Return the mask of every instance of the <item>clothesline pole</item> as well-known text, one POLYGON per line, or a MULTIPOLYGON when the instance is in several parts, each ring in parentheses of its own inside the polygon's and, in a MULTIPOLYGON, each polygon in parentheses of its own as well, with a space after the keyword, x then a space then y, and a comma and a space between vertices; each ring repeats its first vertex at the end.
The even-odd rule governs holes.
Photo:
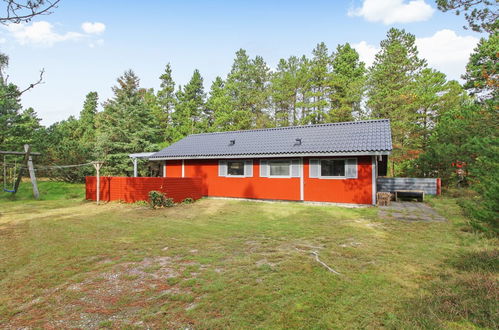
POLYGON ((99 205, 100 199, 100 169, 103 163, 102 161, 96 161, 92 162, 93 165, 96 170, 96 177, 97 181, 96 186, 96 201, 97 205, 99 205))

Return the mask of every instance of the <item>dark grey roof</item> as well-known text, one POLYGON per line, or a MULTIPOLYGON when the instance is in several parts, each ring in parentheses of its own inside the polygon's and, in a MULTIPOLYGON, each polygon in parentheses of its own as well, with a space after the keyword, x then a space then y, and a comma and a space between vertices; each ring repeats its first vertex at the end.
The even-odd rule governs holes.
POLYGON ((274 155, 299 155, 327 153, 332 154, 336 153, 341 154, 384 152, 391 152, 392 146, 390 124, 388 119, 374 120, 287 127, 212 133, 194 134, 187 137, 154 154, 149 158, 214 158, 228 156, 274 155), (295 140, 301 138, 301 145, 295 140), (230 141, 234 140, 233 146, 230 141))

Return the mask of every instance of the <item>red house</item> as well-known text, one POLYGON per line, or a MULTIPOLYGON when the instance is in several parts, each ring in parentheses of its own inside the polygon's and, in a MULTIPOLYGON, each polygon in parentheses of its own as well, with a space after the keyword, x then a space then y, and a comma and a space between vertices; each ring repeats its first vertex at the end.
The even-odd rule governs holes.
POLYGON ((164 161, 164 177, 194 177, 201 178, 203 196, 279 200, 366 204, 375 204, 376 192, 376 176, 386 174, 387 157, 392 149, 390 125, 389 120, 369 120, 363 121, 324 124, 215 133, 193 134, 150 156, 151 161, 164 161))

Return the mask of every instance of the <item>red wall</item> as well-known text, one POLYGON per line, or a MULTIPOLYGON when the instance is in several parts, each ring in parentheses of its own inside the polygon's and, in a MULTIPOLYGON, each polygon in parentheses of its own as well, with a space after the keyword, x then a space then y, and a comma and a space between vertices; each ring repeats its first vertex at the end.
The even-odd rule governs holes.
POLYGON ((305 177, 304 192, 305 201, 335 202, 340 203, 372 204, 372 160, 370 156, 357 157, 357 170, 358 174, 356 179, 331 179, 309 178, 309 163, 307 158, 304 162, 305 164, 304 173, 305 177))
MULTIPOLYGON (((160 191, 166 194, 167 197, 173 198, 175 202, 181 202, 186 198, 198 199, 202 197, 201 179, 197 178, 154 178, 106 177, 100 177, 100 201, 112 201, 121 200, 130 203, 138 201, 149 201, 148 193, 153 190, 160 191)), ((86 200, 96 200, 96 177, 86 177, 86 200)))
MULTIPOLYGON (((253 159, 253 177, 240 178, 236 177, 218 177, 218 160, 184 160, 184 173, 186 178, 201 178, 202 196, 229 197, 286 200, 300 200, 300 178, 259 178, 259 159, 253 159)), ((309 178, 308 158, 304 158, 304 200, 309 201, 334 202, 339 203, 372 204, 372 179, 371 156, 358 157, 358 179, 316 179, 309 178)), ((182 161, 167 161, 166 173, 169 178, 182 176, 182 161)))

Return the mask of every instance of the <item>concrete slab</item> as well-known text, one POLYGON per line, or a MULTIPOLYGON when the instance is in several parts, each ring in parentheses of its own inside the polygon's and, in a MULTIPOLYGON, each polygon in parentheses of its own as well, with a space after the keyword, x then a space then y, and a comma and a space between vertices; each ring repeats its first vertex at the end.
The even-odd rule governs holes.
POLYGON ((388 217, 393 218, 397 220, 410 221, 437 222, 448 221, 440 215, 432 208, 428 204, 416 202, 393 202, 388 206, 379 206, 379 216, 384 217, 388 217))

